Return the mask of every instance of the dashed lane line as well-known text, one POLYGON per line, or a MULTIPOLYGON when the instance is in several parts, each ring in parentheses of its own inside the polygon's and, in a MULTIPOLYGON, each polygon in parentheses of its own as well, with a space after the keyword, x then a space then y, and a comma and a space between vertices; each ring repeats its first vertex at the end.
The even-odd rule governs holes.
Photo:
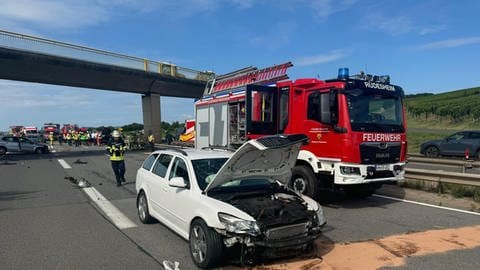
POLYGON ((71 167, 67 162, 62 159, 58 159, 58 161, 63 168, 66 169, 71 169, 71 167))
POLYGON ((393 197, 381 195, 373 194, 372 196, 381 198, 393 200, 403 202, 408 203, 425 206, 435 208, 452 211, 463 213, 480 216, 480 213, 464 210, 447 207, 434 205, 430 204, 413 201, 409 200, 401 199, 393 197))
POLYGON ((82 188, 85 192, 91 199, 103 212, 114 224, 116 227, 122 230, 135 227, 138 226, 127 217, 117 208, 109 201, 97 190, 93 187, 82 188))
MULTIPOLYGON (((111 220, 116 227, 122 230, 135 227, 138 226, 127 217, 116 207, 101 194, 98 190, 93 187, 87 187, 82 189, 98 207, 103 213, 105 215, 111 220)), ((58 161, 64 169, 71 169, 70 165, 62 159, 58 159, 58 161)))

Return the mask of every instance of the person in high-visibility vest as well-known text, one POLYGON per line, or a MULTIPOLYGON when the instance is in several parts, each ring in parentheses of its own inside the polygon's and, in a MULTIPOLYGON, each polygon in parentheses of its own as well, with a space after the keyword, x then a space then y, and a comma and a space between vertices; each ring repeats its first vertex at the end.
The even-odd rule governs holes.
POLYGON ((72 146, 72 140, 71 142, 72 137, 71 132, 67 132, 66 135, 66 140, 69 146, 72 146))
POLYGON ((112 135, 113 139, 110 140, 107 145, 107 151, 110 156, 111 165, 114 172, 116 178, 117 186, 121 186, 122 182, 126 182, 124 175, 126 170, 124 161, 125 157, 125 152, 127 148, 124 142, 121 137, 119 130, 113 130, 112 135))
POLYGON ((148 137, 148 142, 150 146, 152 153, 155 149, 154 142, 155 142, 155 138, 152 132, 150 132, 150 135, 148 137))
POLYGON ((53 132, 50 132, 49 135, 50 146, 54 145, 53 144, 54 137, 53 132))

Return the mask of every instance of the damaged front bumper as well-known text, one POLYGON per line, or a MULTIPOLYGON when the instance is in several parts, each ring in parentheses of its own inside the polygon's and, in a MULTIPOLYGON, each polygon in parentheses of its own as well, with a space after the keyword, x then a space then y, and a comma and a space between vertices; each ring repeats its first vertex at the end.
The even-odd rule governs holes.
POLYGON ((226 247, 228 248, 239 245, 243 253, 255 254, 264 257, 272 258, 275 257, 284 257, 294 255, 304 251, 321 235, 321 226, 309 227, 308 223, 302 223, 300 224, 288 225, 264 230, 259 236, 253 236, 246 234, 236 234, 223 230, 217 229, 217 232, 223 236, 223 241, 226 247))

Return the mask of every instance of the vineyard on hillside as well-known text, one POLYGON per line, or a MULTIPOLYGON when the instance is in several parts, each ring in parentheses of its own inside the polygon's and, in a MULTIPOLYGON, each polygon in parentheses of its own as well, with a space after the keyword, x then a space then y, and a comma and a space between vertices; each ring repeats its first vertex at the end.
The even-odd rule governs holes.
POLYGON ((406 104, 408 115, 411 118, 419 120, 434 120, 455 123, 463 121, 471 121, 475 123, 480 123, 480 87, 465 89, 451 92, 438 94, 422 94, 407 96, 406 104))

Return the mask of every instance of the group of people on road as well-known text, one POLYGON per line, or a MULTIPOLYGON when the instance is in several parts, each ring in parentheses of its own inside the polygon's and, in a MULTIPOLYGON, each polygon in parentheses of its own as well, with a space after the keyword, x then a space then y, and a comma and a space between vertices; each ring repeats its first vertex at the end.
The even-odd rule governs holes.
POLYGON ((77 147, 81 145, 85 145, 89 146, 94 145, 100 146, 102 143, 102 132, 94 132, 78 130, 68 130, 70 131, 65 131, 61 133, 57 136, 52 132, 46 134, 47 140, 50 145, 53 145, 55 140, 58 140, 59 145, 63 145, 64 142, 70 146, 74 146, 77 147))

